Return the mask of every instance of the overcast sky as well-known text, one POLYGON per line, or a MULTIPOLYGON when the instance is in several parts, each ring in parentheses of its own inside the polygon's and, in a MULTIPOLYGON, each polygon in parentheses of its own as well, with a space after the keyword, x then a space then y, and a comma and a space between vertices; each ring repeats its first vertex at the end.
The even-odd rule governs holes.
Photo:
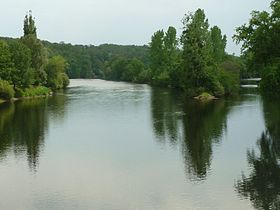
POLYGON ((105 43, 124 44, 134 44, 139 45, 148 44, 153 33, 160 29, 166 29, 171 25, 177 28, 180 34, 182 26, 181 21, 184 15, 190 11, 194 11, 198 8, 203 8, 205 11, 211 26, 218 25, 228 37, 228 44, 227 51, 230 53, 235 53, 239 54, 239 47, 234 44, 231 38, 236 27, 248 21, 251 10, 268 10, 269 6, 270 0, 74 0, 0 0, 0 36, 17 37, 22 36, 23 18, 28 10, 32 10, 35 18, 38 31, 38 35, 40 39, 56 42, 62 41, 74 44, 90 44, 97 45, 105 43))

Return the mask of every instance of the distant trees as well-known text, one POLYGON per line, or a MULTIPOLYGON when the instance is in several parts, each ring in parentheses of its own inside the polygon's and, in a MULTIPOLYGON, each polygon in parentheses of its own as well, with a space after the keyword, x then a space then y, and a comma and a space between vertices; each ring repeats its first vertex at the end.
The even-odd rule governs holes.
POLYGON ((146 69, 144 63, 137 59, 116 58, 107 64, 104 72, 105 78, 106 79, 117 81, 123 81, 139 83, 146 83, 148 82, 150 78, 150 74, 149 69, 146 69))
POLYGON ((44 41, 44 46, 48 49, 48 53, 50 57, 59 55, 63 56, 69 65, 69 67, 67 70, 67 74, 70 78, 108 78, 108 74, 105 76, 104 74, 109 63, 111 63, 115 60, 119 58, 124 58, 129 60, 136 59, 140 61, 147 67, 149 64, 149 50, 147 46, 136 46, 132 45, 128 46, 124 46, 109 44, 105 44, 98 46, 91 46, 76 45, 61 43, 52 43, 44 41))
POLYGON ((237 43, 242 43, 242 51, 243 55, 246 59, 247 66, 250 72, 254 72, 255 71, 260 72, 262 79, 261 86, 263 91, 270 92, 275 92, 275 90, 280 88, 280 25, 279 21, 280 15, 280 0, 273 0, 270 5, 271 9, 271 13, 264 11, 261 12, 257 11, 253 11, 251 14, 251 18, 248 23, 241 26, 236 29, 236 34, 234 38, 237 43))

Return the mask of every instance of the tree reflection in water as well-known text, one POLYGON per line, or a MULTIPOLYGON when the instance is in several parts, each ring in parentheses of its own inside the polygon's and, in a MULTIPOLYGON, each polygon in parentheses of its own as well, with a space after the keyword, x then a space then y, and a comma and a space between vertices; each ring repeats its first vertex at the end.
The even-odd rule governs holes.
POLYGON ((229 111, 227 103, 223 100, 209 102, 203 103, 188 99, 185 99, 179 94, 174 91, 165 89, 154 88, 152 89, 151 104, 154 132, 161 143, 168 141, 172 144, 180 145, 187 175, 190 179, 196 181, 205 179, 210 168, 212 155, 212 148, 214 144, 218 144, 221 140, 221 136, 226 127, 226 117, 229 111))
POLYGON ((40 155, 44 147, 44 142, 45 134, 48 129, 48 114, 55 112, 59 112, 58 106, 64 106, 65 101, 65 97, 53 97, 49 99, 44 98, 38 99, 34 99, 19 101, 9 104, 4 104, 0 106, 0 157, 1 159, 7 156, 9 152, 13 152, 17 156, 26 156, 29 166, 32 171, 36 171, 40 155), (48 104, 55 108, 51 109, 51 112, 48 112, 47 108, 48 104))
POLYGON ((258 155, 255 150, 248 151, 247 157, 249 166, 251 170, 250 174, 246 177, 243 173, 241 178, 235 185, 237 191, 240 195, 250 200, 256 209, 273 210, 280 210, 280 108, 280 101, 272 101, 268 99, 264 99, 263 105, 265 122, 266 124, 266 130, 257 142, 259 151, 258 155))

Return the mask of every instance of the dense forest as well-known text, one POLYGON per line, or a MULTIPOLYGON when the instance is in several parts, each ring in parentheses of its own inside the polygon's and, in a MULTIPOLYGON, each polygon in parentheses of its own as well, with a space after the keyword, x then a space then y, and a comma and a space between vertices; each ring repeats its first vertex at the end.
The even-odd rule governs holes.
POLYGON ((179 36, 175 28, 170 26, 167 31, 159 30, 154 33, 149 44, 142 46, 124 46, 109 44, 104 44, 99 46, 87 45, 75 45, 64 43, 51 43, 47 41, 40 41, 37 37, 35 22, 31 14, 26 16, 24 22, 24 36, 18 39, 0 38, 0 76, 2 89, 8 88, 9 96, 2 94, 0 98, 10 98, 14 91, 18 96, 25 96, 30 87, 40 87, 40 89, 45 86, 54 90, 66 87, 69 83, 68 78, 99 78, 109 80, 151 84, 158 86, 173 87, 184 91, 191 96, 195 96, 205 93, 217 96, 229 95, 238 92, 240 78, 255 77, 262 77, 261 90, 271 91, 280 86, 279 38, 280 30, 279 22, 280 12, 279 0, 274 0, 271 4, 271 12, 264 12, 253 11, 249 23, 238 27, 233 38, 238 43, 242 43, 242 53, 240 57, 225 53, 227 38, 218 26, 210 26, 204 10, 199 9, 193 13, 186 14, 182 21, 183 33, 179 36), (12 90, 7 84, 12 84, 12 90))

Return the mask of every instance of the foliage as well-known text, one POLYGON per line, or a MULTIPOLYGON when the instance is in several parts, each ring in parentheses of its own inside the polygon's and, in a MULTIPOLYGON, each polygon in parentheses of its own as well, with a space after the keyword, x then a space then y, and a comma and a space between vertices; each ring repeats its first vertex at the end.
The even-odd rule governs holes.
POLYGON ((152 83, 157 85, 166 86, 173 84, 174 86, 178 86, 178 81, 175 82, 171 79, 177 78, 178 71, 173 71, 178 68, 179 62, 179 58, 178 41, 176 35, 176 29, 170 26, 165 34, 163 30, 158 31, 152 36, 150 45, 151 69, 152 83))
POLYGON ((13 98, 14 96, 14 91, 12 87, 9 83, 9 82, 2 80, 0 80, 0 99, 9 100, 13 98))
POLYGON ((50 95, 51 91, 50 89, 44 86, 31 86, 33 87, 25 88, 22 89, 18 88, 16 90, 16 97, 20 97, 18 98, 25 97, 33 97, 42 96, 46 96, 50 95))
MULTIPOLYGON (((218 47, 217 35, 220 29, 216 29, 217 33, 215 30, 216 26, 212 31, 213 36, 215 41, 213 45, 215 48, 212 47, 212 43, 211 34, 209 30, 209 26, 208 21, 203 10, 198 9, 194 14, 190 13, 183 18, 184 29, 183 33, 181 37, 181 41, 183 46, 183 69, 185 76, 185 81, 184 85, 189 94, 200 94, 202 90, 209 92, 215 95, 223 95, 224 91, 222 86, 219 81, 217 76, 218 72, 213 58, 218 55, 218 47), (214 52, 217 54, 215 56, 214 52)), ((217 58, 219 62, 220 58, 217 58)))
POLYGON ((242 50, 243 54, 247 59, 247 67, 251 69, 254 68, 260 70, 260 74, 264 79, 261 86, 264 91, 268 91, 275 90, 280 88, 280 82, 279 84, 280 76, 279 72, 280 70, 279 66, 280 54, 280 24, 279 20, 280 16, 280 0, 273 0, 270 5, 271 9, 271 13, 264 11, 261 12, 257 11, 253 11, 251 14, 251 18, 248 23, 241 26, 236 29, 237 34, 233 37, 237 43, 242 43, 242 50))
POLYGON ((36 37, 37 37, 37 29, 35 25, 35 21, 33 17, 32 16, 32 12, 30 9, 29 14, 26 15, 24 21, 24 29, 23 27, 24 32, 24 36, 33 35, 36 37))
POLYGON ((6 80, 10 81, 12 69, 13 69, 13 65, 11 57, 11 52, 10 52, 8 44, 4 41, 0 40, 0 79, 5 80, 6 80))
POLYGON ((67 70, 67 75, 71 78, 104 78, 104 73, 106 70, 108 63, 109 63, 118 58, 122 57, 130 60, 135 58, 143 62, 146 67, 149 63, 148 48, 147 46, 133 46, 135 45, 127 46, 123 46, 110 44, 106 44, 98 46, 94 46, 92 45, 88 46, 78 45, 74 45, 62 43, 52 43, 44 41, 44 46, 48 48, 48 52, 50 57, 60 55, 64 57, 69 64, 69 68, 67 70))
POLYGON ((108 63, 107 62, 106 68, 104 73, 106 79, 118 81, 123 81, 141 83, 145 83, 149 81, 149 70, 145 69, 144 65, 140 60, 136 59, 131 59, 117 58, 112 61, 108 63))
POLYGON ((260 84, 261 89, 267 92, 268 93, 273 94, 277 94, 276 89, 274 88, 278 87, 279 89, 280 85, 280 61, 279 63, 275 63, 275 64, 264 67, 262 77, 261 86, 260 84))
POLYGON ((47 75, 46 74, 45 69, 44 69, 47 63, 48 58, 47 53, 47 51, 40 40, 36 38, 36 36, 30 34, 21 38, 22 42, 30 49, 31 53, 31 68, 34 69, 34 84, 36 85, 41 84, 45 84, 47 79, 47 75))
POLYGON ((222 36, 222 34, 221 29, 217 26, 213 26, 215 27, 211 28, 210 32, 212 47, 212 56, 215 62, 218 63, 218 64, 223 62, 225 55, 226 57, 225 51, 227 40, 225 35, 222 36))
POLYGON ((65 88, 69 84, 69 80, 66 74, 65 75, 65 71, 68 65, 66 62, 66 60, 61 56, 55 56, 50 59, 49 59, 48 63, 46 67, 47 79, 47 86, 54 90, 65 88))
POLYGON ((9 45, 11 53, 11 59, 14 65, 14 67, 12 70, 10 79, 15 88, 17 86, 20 87, 26 87, 32 84, 33 83, 34 71, 31 67, 31 53, 30 49, 23 44, 21 40, 14 40, 9 43, 9 45))

